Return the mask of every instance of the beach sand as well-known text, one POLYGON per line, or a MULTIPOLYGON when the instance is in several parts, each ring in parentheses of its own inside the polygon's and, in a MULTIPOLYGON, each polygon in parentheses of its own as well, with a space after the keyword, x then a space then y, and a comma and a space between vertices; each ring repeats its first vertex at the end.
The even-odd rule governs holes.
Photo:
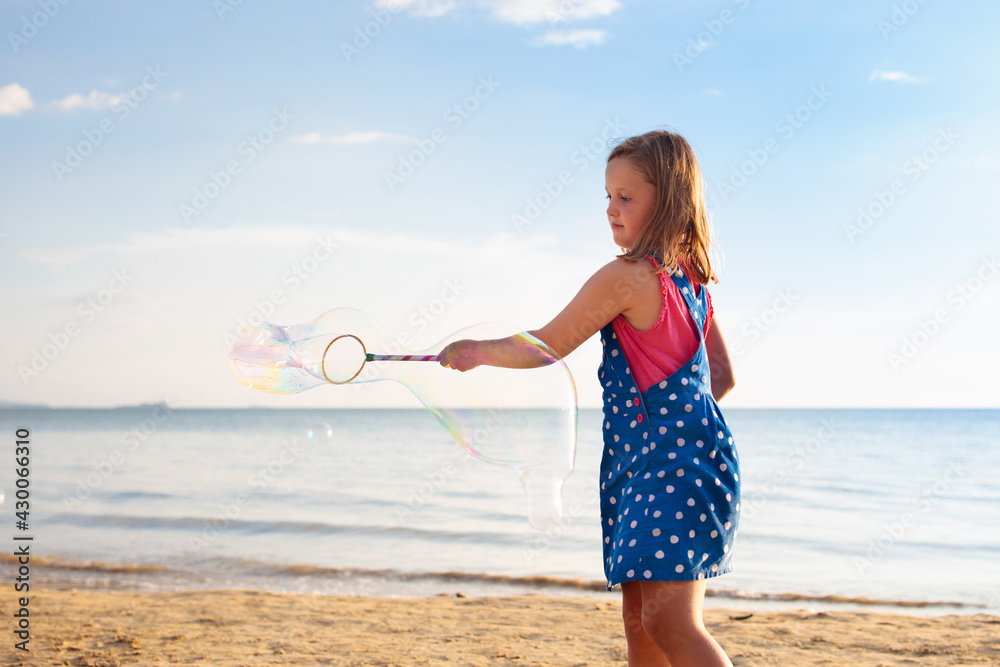
MULTIPOLYGON (((3 665, 261 665, 425 665, 449 662, 465 665, 624 665, 626 655, 618 602, 591 599, 524 596, 481 598, 444 597, 420 598, 359 598, 228 590, 169 593, 142 593, 33 590, 30 598, 31 628, 30 654, 13 649, 13 592, 3 595, 0 606, 3 665)), ((709 608, 706 612, 706 624, 737 665, 850 665, 854 667, 885 665, 1000 665, 1000 617, 986 615, 929 617, 859 612, 752 612, 709 608)))

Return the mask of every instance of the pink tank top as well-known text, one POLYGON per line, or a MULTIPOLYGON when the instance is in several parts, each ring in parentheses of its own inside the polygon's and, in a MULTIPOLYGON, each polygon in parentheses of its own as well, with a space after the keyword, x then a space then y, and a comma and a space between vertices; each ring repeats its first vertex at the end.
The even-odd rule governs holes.
MULTIPOLYGON (((643 391, 669 377, 697 352, 700 342, 696 325, 692 318, 688 307, 677 286, 667 272, 660 272, 662 303, 659 319, 652 327, 644 331, 639 331, 620 315, 614 318, 611 323, 638 387, 643 391)), ((708 312, 704 326, 704 334, 707 335, 714 311, 709 292, 705 290, 708 312)), ((695 295, 699 295, 705 286, 695 285, 695 295)), ((681 269, 687 272, 686 266, 682 264, 681 269)), ((650 262, 655 264, 655 260, 650 257, 650 262)))

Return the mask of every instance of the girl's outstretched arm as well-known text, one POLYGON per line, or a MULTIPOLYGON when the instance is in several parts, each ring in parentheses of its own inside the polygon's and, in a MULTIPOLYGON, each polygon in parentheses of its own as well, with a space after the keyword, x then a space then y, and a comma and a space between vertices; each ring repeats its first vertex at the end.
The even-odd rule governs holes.
POLYGON ((472 340, 460 340, 446 346, 439 356, 441 365, 464 371, 483 365, 511 368, 536 368, 565 357, 619 314, 626 313, 634 304, 639 285, 653 274, 647 262, 633 263, 618 258, 600 269, 589 279, 566 307, 550 322, 542 328, 500 339, 478 341, 472 340), (536 343, 533 338, 544 343, 544 348, 536 343))

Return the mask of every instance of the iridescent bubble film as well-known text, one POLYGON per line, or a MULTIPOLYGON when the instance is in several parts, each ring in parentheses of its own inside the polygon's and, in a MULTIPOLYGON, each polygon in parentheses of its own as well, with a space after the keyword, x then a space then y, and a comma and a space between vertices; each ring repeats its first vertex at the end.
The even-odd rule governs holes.
POLYGON ((562 515, 562 484, 573 470, 577 436, 577 400, 574 382, 568 368, 540 340, 501 323, 480 324, 458 331, 425 350, 405 350, 385 332, 376 320, 360 310, 336 309, 324 314, 311 323, 286 327, 267 323, 247 327, 238 333, 229 354, 230 367, 239 380, 251 388, 281 394, 297 393, 322 385, 331 385, 331 401, 336 403, 336 391, 353 391, 349 386, 385 380, 397 381, 408 388, 469 454, 490 464, 507 467, 516 473, 527 493, 530 524, 541 531, 555 524, 562 515), (464 339, 482 340, 503 338, 515 334, 531 353, 550 363, 540 368, 515 369, 481 366, 463 373, 442 366, 436 361, 403 361, 378 359, 383 355, 433 356, 453 341, 464 339))

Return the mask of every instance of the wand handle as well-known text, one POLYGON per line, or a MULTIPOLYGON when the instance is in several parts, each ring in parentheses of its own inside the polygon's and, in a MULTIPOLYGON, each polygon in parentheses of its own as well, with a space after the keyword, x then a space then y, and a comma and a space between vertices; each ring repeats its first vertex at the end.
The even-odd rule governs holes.
POLYGON ((384 355, 367 353, 366 356, 366 362, 377 361, 439 361, 438 355, 384 355))

